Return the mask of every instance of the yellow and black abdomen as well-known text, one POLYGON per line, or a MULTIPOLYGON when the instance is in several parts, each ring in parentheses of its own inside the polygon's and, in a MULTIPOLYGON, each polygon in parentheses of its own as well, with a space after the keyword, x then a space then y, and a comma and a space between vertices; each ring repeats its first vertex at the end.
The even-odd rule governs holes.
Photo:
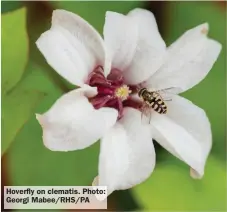
POLYGON ((146 89, 147 88, 142 88, 139 92, 139 97, 141 97, 146 104, 155 111, 159 113, 160 114, 166 114, 167 112, 167 107, 165 103, 162 98, 158 92, 151 92, 146 89))
POLYGON ((161 114, 166 114, 167 112, 167 107, 165 103, 161 97, 157 92, 152 92, 152 98, 151 98, 147 101, 146 102, 152 109, 161 114))

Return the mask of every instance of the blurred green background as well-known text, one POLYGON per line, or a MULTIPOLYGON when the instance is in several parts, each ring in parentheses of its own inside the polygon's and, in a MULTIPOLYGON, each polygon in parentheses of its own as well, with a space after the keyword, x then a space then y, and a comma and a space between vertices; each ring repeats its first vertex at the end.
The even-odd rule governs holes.
POLYGON ((205 110, 212 124, 213 140, 213 147, 207 163, 205 175, 202 180, 194 180, 190 178, 188 167, 168 153, 156 144, 157 164, 154 173, 147 181, 129 190, 115 192, 109 197, 108 204, 109 210, 184 211, 226 211, 226 143, 225 139, 226 125, 225 119, 226 95, 226 2, 147 2, 137 1, 113 2, 109 1, 81 2, 66 1, 52 2, 45 1, 41 2, 22 2, 5 1, 1 3, 2 31, 2 104, 2 185, 35 185, 39 186, 56 185, 90 185, 97 172, 99 148, 99 143, 83 150, 71 152, 53 152, 45 148, 42 142, 42 133, 39 125, 35 118, 35 113, 43 113, 54 103, 56 99, 74 87, 59 76, 47 63, 36 47, 35 42, 42 32, 48 29, 50 25, 52 11, 56 8, 61 8, 77 13, 89 22, 101 33, 104 22, 104 14, 108 10, 125 13, 136 7, 146 8, 155 14, 161 33, 168 46, 186 30, 205 22, 210 24, 209 36, 219 41, 223 46, 220 56, 206 79, 198 85, 183 95, 205 110))

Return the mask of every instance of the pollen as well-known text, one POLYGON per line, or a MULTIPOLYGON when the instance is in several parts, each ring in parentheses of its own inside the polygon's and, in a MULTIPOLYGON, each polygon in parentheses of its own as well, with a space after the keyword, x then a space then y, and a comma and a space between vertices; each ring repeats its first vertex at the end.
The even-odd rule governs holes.
POLYGON ((131 92, 131 91, 127 85, 124 85, 120 87, 115 90, 115 96, 119 98, 121 98, 122 101, 127 99, 129 95, 131 92))

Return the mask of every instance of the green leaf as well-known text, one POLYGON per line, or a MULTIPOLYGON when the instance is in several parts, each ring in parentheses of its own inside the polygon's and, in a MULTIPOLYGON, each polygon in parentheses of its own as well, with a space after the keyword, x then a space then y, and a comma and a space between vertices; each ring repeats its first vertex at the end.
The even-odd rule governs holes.
POLYGON ((19 1, 1 1, 1 13, 4 13, 8 12, 21 8, 23 6, 23 2, 19 1))
POLYGON ((11 92, 7 94, 4 98, 2 102, 2 154, 6 151, 10 144, 21 129, 28 120, 32 114, 36 105, 38 104, 41 99, 44 95, 44 93, 37 90, 33 90, 26 88, 26 80, 30 80, 28 76, 26 79, 21 81, 19 85, 11 92))
POLYGON ((7 13, 2 15, 2 43, 2 94, 4 95, 8 91, 13 88, 14 85, 20 80, 25 68, 27 62, 28 56, 28 38, 26 30, 26 9, 22 8, 12 12, 7 13))
POLYGON ((205 110, 210 120, 212 129, 213 137, 216 142, 214 142, 212 151, 219 157, 225 160, 225 148, 223 148, 225 144, 226 121, 225 119, 226 115, 225 110, 226 105, 223 100, 226 99, 226 57, 227 59, 226 50, 226 22, 225 11, 214 2, 203 2, 189 1, 187 2, 171 2, 167 4, 168 13, 167 20, 168 34, 166 39, 168 44, 170 44, 176 40, 183 33, 187 30, 208 21, 210 30, 208 36, 218 41, 222 44, 222 50, 220 55, 207 77, 200 83, 192 89, 183 94, 187 98, 197 105, 205 110))
POLYGON ((190 177, 189 172, 189 168, 177 159, 172 159, 166 158, 166 161, 157 165, 152 175, 148 180, 132 189, 133 194, 144 208, 147 210, 157 211, 226 211, 226 171, 224 163, 211 157, 208 161, 204 177, 200 180, 195 180, 190 177))
POLYGON ((15 138, 26 123, 30 118, 31 116, 35 116, 34 112, 37 105, 39 105, 44 96, 51 95, 53 90, 59 90, 57 86, 54 83, 52 78, 48 75, 49 70, 40 67, 34 62, 30 61, 27 67, 25 76, 12 91, 5 95, 2 102, 2 147, 2 155, 6 150, 10 144, 15 138))

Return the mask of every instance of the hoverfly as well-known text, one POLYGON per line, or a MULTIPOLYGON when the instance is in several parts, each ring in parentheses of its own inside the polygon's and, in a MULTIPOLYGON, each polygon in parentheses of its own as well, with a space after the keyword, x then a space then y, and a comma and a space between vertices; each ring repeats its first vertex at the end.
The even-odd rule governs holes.
MULTIPOLYGON (((151 111, 152 109, 158 113, 161 114, 166 114, 168 109, 166 104, 165 101, 171 101, 171 99, 163 99, 164 94, 165 96, 165 91, 169 90, 172 91, 173 94, 179 92, 179 88, 176 88, 170 87, 172 88, 167 88, 162 90, 152 91, 150 91, 146 88, 141 88, 138 93, 138 96, 143 100, 143 104, 141 110, 141 119, 145 113, 145 115, 148 115, 149 112, 149 122, 150 124, 151 116, 151 111), (178 90, 176 92, 175 88, 176 89, 178 90), (162 96, 161 94, 162 92, 162 96)), ((168 93, 171 94, 171 93, 172 92, 168 93)))

